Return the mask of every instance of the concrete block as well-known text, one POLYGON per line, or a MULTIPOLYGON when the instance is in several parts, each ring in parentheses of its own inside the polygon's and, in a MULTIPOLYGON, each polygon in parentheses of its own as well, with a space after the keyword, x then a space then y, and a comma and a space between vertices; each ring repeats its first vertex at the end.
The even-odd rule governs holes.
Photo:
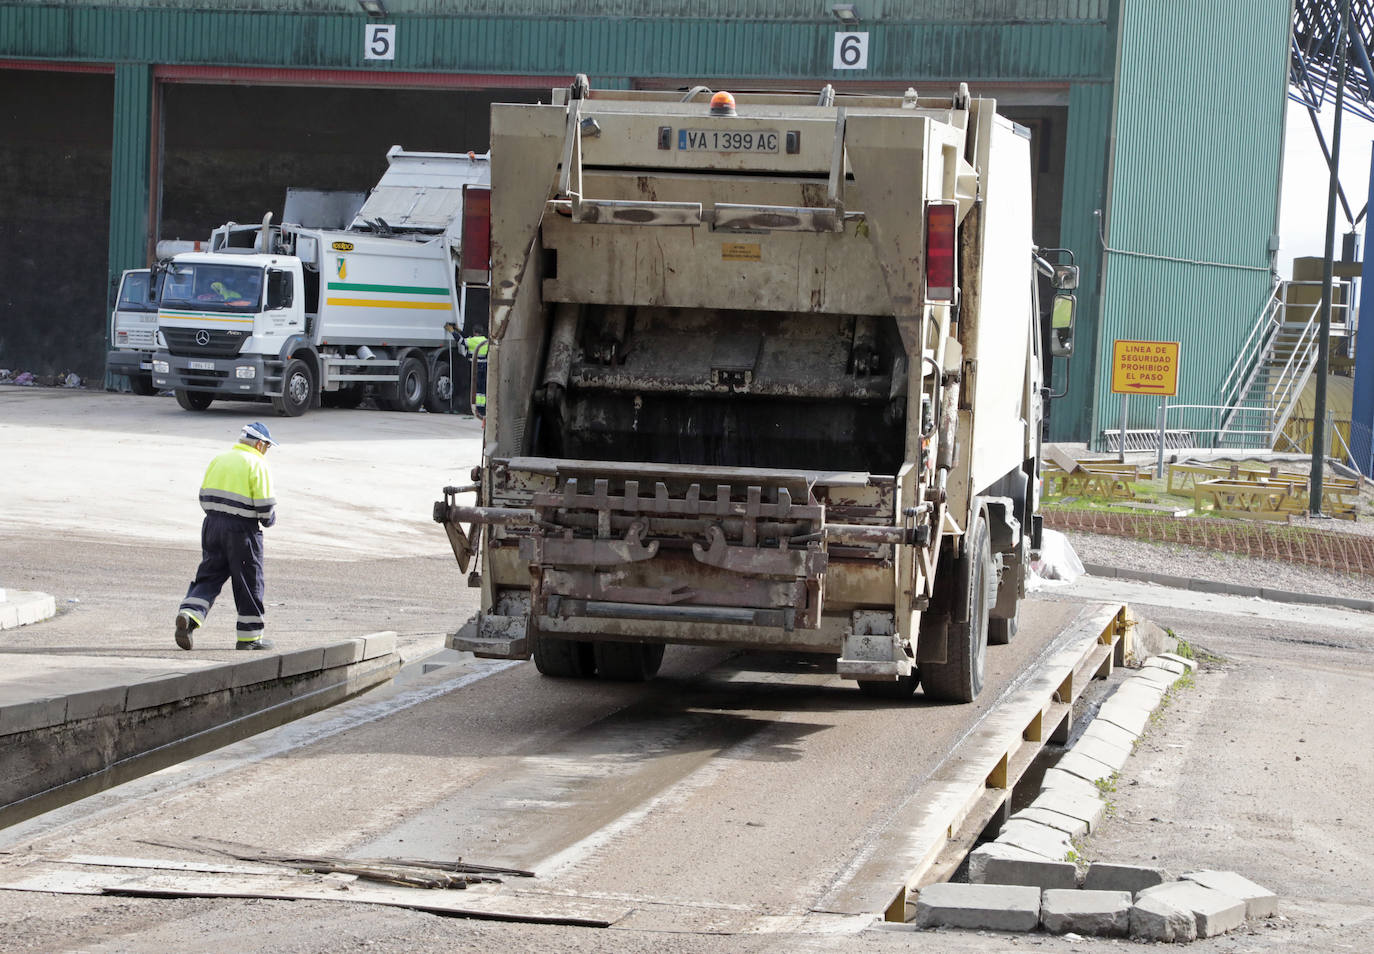
POLYGON ((1099 738, 1111 745, 1133 751, 1137 740, 1138 736, 1106 720, 1094 719, 1083 732, 1081 738, 1099 738))
POLYGON ((1052 860, 1065 860, 1072 846, 1068 835, 1060 830, 1033 822, 1022 820, 1015 820, 1006 822, 997 838, 997 842, 1021 848, 1052 860))
POLYGON ((1051 860, 1014 846, 998 842, 990 842, 978 847, 969 855, 969 879, 971 883, 983 884, 1026 885, 1042 888, 1074 888, 1077 884, 1077 871, 1075 865, 1067 861, 1051 860))
POLYGON ((920 928, 935 927, 952 927, 978 930, 1031 931, 1039 925, 1041 889, 1029 886, 950 883, 936 883, 922 889, 917 900, 916 926, 920 928))
POLYGON ((283 657, 276 654, 254 654, 254 659, 234 664, 229 687, 235 689, 270 681, 275 681, 279 676, 283 657))
POLYGON ((1080 753, 1076 748, 1067 752, 1056 761, 1055 768, 1078 776, 1091 783, 1099 779, 1109 779, 1115 771, 1112 767, 1080 753))
POLYGON ((185 685, 183 698, 190 698, 227 690, 231 684, 236 663, 228 663, 195 670, 184 673, 185 685))
POLYGON ((1198 939, 1223 934, 1239 926, 1245 921, 1246 903, 1233 896, 1191 881, 1176 881, 1143 890, 1137 900, 1148 898, 1160 899, 1181 910, 1192 912, 1195 921, 1198 939))
POLYGON ((186 674, 175 673, 133 684, 128 687, 125 707, 126 711, 134 711, 166 704, 187 698, 188 678, 186 674))
POLYGON ((1010 818, 1029 821, 1060 830, 1072 838, 1088 834, 1087 821, 1041 807, 1027 807, 1013 814, 1010 818))
POLYGON ((44 620, 56 615, 56 606, 54 597, 48 594, 30 591, 18 591, 10 590, 0 602, 0 629, 10 629, 44 620))
POLYGON ((285 678, 311 672, 317 672, 324 668, 324 649, 320 647, 299 650, 281 654, 280 659, 280 677, 285 678))
POLYGON ((1132 907, 1129 916, 1129 930, 1131 938, 1144 941, 1171 942, 1191 942, 1198 937, 1195 919, 1191 912, 1180 908, 1164 899, 1141 896, 1132 907))
POLYGON ((1125 684, 1129 686, 1144 686, 1157 688, 1162 694, 1172 688, 1179 675, 1154 666, 1143 668, 1132 674, 1125 684))
POLYGON ((1106 701, 1099 710, 1097 718, 1110 722, 1137 736, 1143 735, 1154 708, 1142 706, 1123 698, 1117 699, 1115 695, 1106 701))
POLYGON ((1134 631, 1135 652, 1138 657, 1145 657, 1166 652, 1172 652, 1177 646, 1177 640, 1165 630, 1151 621, 1138 619, 1134 631))
POLYGON ((1190 671, 1196 670, 1196 661, 1170 652, 1159 653, 1159 659, 1176 662, 1184 666, 1190 671))
POLYGON ((84 719, 116 714, 125 710, 128 687, 121 685, 73 693, 67 697, 67 708, 66 721, 73 722, 84 719))
POLYGON ((1142 664, 1142 670, 1152 668, 1158 668, 1181 676, 1190 670, 1181 662, 1163 655, 1157 655, 1146 658, 1142 664))
POLYGON ((1168 687, 1151 684, 1134 676, 1120 685, 1109 699, 1128 702, 1133 705, 1152 711, 1159 706, 1168 687))
POLYGON ((1031 808, 1040 808, 1083 821, 1090 833, 1096 829, 1105 816, 1105 802, 1095 787, 1092 795, 1083 795, 1066 788, 1046 789, 1031 803, 1031 808))
POLYGON ((395 651, 397 635, 394 631, 386 631, 370 634, 362 637, 364 645, 362 659, 367 660, 391 654, 395 651))
POLYGON ((1173 880, 1171 875, 1163 869, 1145 866, 1092 862, 1085 873, 1084 887, 1094 890, 1113 890, 1130 892, 1132 896, 1141 891, 1173 880))
POLYGON ((1325 605, 1331 600, 1327 596, 1282 590, 1274 588, 1264 587, 1261 591, 1261 598, 1269 601, 1315 605, 1325 605))
POLYGON ((1041 905, 1041 924, 1045 930, 1055 934, 1072 933, 1087 936, 1126 937, 1129 931, 1132 895, 1124 891, 1078 890, 1050 889, 1043 891, 1041 905))
POLYGON ((1250 598, 1259 597, 1262 591, 1260 587, 1194 578, 1190 580, 1189 589, 1197 592, 1234 595, 1250 598))
POLYGON ((1132 754, 1132 748, 1109 743, 1096 736, 1085 735, 1076 740, 1070 752, 1085 756, 1116 771, 1120 771, 1125 765, 1132 754))
POLYGON ((1205 870, 1182 875, 1183 880, 1194 882, 1239 899, 1246 904, 1246 918, 1265 918, 1275 916, 1278 912, 1278 900, 1275 893, 1234 872, 1205 870))
POLYGON ((1101 793, 1095 784, 1069 772, 1056 768, 1050 768, 1045 771, 1042 780, 1042 790, 1047 791, 1052 790, 1056 791, 1063 790, 1081 798, 1100 799, 1101 793))
POLYGON ((352 639, 343 642, 324 647, 322 668, 327 669, 349 665, 362 661, 363 657, 364 643, 362 639, 352 639))
POLYGON ((67 700, 66 695, 23 702, 0 707, 0 736, 40 729, 63 724, 66 720, 67 700))

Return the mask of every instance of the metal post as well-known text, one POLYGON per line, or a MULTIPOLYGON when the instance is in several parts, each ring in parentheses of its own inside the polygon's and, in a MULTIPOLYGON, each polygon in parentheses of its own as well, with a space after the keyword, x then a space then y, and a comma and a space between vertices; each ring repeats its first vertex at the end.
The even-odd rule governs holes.
POLYGON ((1159 413, 1159 427, 1157 457, 1155 475, 1157 479, 1164 475, 1164 458, 1168 401, 1167 396, 1162 396, 1159 413))
POLYGON ((1339 183, 1340 146, 1349 37, 1350 0, 1341 0, 1336 68, 1337 84, 1330 167, 1324 254, 1323 281, 1317 363, 1309 506, 1310 516, 1320 516, 1323 496, 1323 469, 1325 453, 1325 434, 1323 426, 1327 408, 1327 377, 1329 362, 1329 342, 1331 315, 1335 220, 1335 208, 1339 183))
MULTIPOLYGON (((1350 448, 1357 467, 1364 475, 1374 474, 1374 343, 1374 288, 1374 236, 1367 236, 1363 249, 1363 263, 1358 316, 1369 316, 1368 322, 1360 321, 1355 340, 1356 345, 1350 440, 1350 448), (1360 334, 1367 326, 1370 331, 1364 348, 1359 347, 1360 334)), ((1369 201, 1374 204, 1374 155, 1370 164, 1369 201)))
POLYGON ((1129 395, 1123 393, 1121 396, 1121 401, 1118 462, 1124 463, 1126 458, 1126 431, 1128 419, 1128 403, 1129 395))

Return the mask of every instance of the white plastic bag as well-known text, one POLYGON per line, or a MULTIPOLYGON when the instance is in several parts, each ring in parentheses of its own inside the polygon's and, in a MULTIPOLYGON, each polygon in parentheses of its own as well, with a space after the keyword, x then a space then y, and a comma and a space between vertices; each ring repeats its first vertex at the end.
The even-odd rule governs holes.
POLYGON ((1042 532, 1042 545, 1037 558, 1032 560, 1027 585, 1029 591, 1043 586, 1070 583, 1085 574, 1085 568, 1065 534, 1045 528, 1042 532))

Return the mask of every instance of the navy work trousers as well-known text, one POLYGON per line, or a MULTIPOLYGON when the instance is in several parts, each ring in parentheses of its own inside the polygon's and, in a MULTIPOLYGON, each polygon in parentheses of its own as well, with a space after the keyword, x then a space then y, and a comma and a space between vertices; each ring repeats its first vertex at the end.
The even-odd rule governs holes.
POLYGON ((203 624, 226 580, 231 581, 237 612, 237 641, 254 641, 262 636, 264 624, 263 534, 256 521, 212 511, 206 515, 202 527, 202 559, 195 577, 180 608, 203 624))

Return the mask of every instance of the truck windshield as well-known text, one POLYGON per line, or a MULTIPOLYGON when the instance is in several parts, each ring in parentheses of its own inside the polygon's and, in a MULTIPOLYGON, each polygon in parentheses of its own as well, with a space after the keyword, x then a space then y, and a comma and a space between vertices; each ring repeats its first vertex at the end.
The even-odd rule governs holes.
POLYGON ((149 300, 149 286, 150 276, 147 270, 132 271, 125 275, 120 291, 118 310, 129 312, 156 312, 158 303, 149 300))
POLYGON ((169 267, 163 285, 160 300, 161 308, 177 307, 208 311, 244 312, 257 310, 261 297, 263 275, 261 267, 196 263, 192 264, 175 264, 169 267))

